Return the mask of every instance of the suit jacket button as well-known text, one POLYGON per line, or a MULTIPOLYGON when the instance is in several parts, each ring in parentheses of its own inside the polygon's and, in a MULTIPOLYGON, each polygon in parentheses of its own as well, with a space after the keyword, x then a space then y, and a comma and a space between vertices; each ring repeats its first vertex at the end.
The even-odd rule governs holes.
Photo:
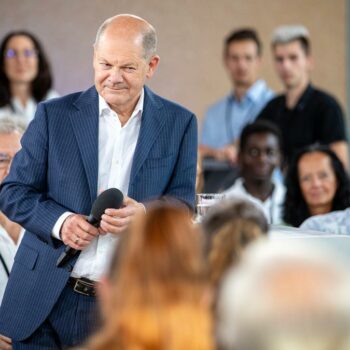
POLYGON ((73 268, 73 266, 71 265, 67 265, 66 269, 68 272, 72 272, 73 268))

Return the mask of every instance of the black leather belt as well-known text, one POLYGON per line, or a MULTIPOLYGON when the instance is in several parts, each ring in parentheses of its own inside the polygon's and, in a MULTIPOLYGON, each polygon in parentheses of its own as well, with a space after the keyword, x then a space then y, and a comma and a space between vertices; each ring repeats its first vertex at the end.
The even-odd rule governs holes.
POLYGON ((96 296, 95 281, 90 280, 86 278, 78 278, 70 277, 67 284, 68 286, 72 287, 74 291, 80 294, 93 297, 96 296))

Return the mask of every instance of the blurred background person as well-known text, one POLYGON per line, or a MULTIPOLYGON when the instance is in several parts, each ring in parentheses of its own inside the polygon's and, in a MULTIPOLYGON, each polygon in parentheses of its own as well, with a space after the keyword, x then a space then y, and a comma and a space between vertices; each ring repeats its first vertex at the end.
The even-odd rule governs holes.
POLYGON ((287 190, 284 205, 283 216, 284 222, 295 227, 299 227, 305 220, 311 216, 323 214, 338 210, 343 210, 350 206, 350 185, 349 178, 341 162, 333 151, 329 147, 315 144, 307 147, 298 153, 291 164, 286 177, 286 184, 287 190))
POLYGON ((309 80, 313 64, 311 53, 311 44, 308 30, 304 26, 298 25, 278 27, 275 31, 272 40, 272 52, 274 59, 275 69, 285 89, 284 93, 271 100, 258 117, 269 120, 277 124, 283 135, 283 148, 285 165, 288 165, 295 153, 305 146, 316 143, 329 145, 343 163, 346 168, 348 163, 348 149, 345 130, 345 121, 342 109, 334 97, 327 93, 314 87, 309 80))
POLYGON ((249 201, 242 199, 235 199, 222 202, 211 208, 202 223, 205 242, 205 254, 207 259, 209 272, 209 278, 213 289, 215 301, 215 294, 225 273, 229 267, 234 266, 239 263, 243 250, 253 241, 267 235, 268 229, 268 223, 262 211, 254 204, 249 201))
POLYGON ((205 298, 206 290, 205 269, 200 236, 192 224, 188 211, 178 208, 157 206, 148 210, 146 215, 141 215, 121 238, 109 275, 100 285, 100 292, 104 322, 102 328, 89 342, 87 346, 88 350, 109 349, 177 350, 190 349, 202 350, 213 349, 211 319, 208 303, 205 298))
POLYGON ((209 157, 216 161, 226 163, 226 169, 222 163, 221 167, 217 164, 212 165, 212 173, 209 172, 210 168, 210 163, 204 161, 204 170, 209 170, 205 174, 205 187, 209 190, 216 190, 216 183, 220 183, 226 171, 233 172, 228 169, 230 165, 236 164, 237 156, 237 152, 236 143, 244 126, 254 121, 261 110, 273 96, 273 92, 267 86, 266 82, 259 78, 262 55, 262 45, 258 34, 254 29, 248 28, 240 28, 229 34, 225 40, 224 46, 223 57, 224 64, 229 78, 232 84, 232 90, 228 95, 209 107, 204 117, 199 149, 202 157, 207 158, 209 157), (218 173, 220 168, 222 173, 218 173), (213 182, 212 186, 208 183, 213 182))
POLYGON ((52 88, 53 81, 49 62, 39 41, 34 35, 26 31, 14 31, 7 34, 2 41, 0 45, 0 116, 11 114, 15 114, 23 117, 27 123, 33 118, 35 113, 37 104, 41 101, 59 96, 52 88))
MULTIPOLYGON (((23 229, 17 224, 11 221, 0 211, 0 305, 2 300, 5 289, 12 266, 17 246, 23 233, 23 229)), ((18 118, 9 117, 0 119, 0 184, 8 173, 12 159, 16 153, 20 148, 20 140, 25 129, 26 125, 18 118)), ((0 336, 0 349, 12 349, 10 339, 1 335, 0 336)))
POLYGON ((350 323, 350 278, 348 260, 344 261, 335 251, 322 249, 310 241, 294 241, 289 238, 288 243, 284 240, 260 242, 248 248, 242 260, 241 265, 230 270, 224 282, 219 298, 219 312, 216 330, 217 338, 220 350, 282 350, 286 349, 301 350, 348 350, 350 346, 350 335, 349 331, 350 323))
POLYGON ((238 164, 240 177, 236 179, 233 185, 222 193, 228 198, 243 197, 258 203, 262 207, 269 222, 273 224, 280 224, 282 221, 282 212, 285 194, 286 190, 282 182, 276 180, 273 176, 274 170, 278 168, 281 162, 281 135, 279 130, 274 124, 264 120, 260 120, 246 126, 242 132, 239 143, 238 164))

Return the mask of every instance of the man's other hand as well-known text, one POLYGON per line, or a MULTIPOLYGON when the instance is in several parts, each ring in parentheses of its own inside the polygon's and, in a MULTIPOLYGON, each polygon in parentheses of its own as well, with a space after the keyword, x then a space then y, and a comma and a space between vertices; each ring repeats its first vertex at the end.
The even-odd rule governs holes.
POLYGON ((144 205, 126 196, 123 202, 124 207, 117 209, 106 209, 105 214, 102 215, 102 219, 100 225, 100 230, 101 234, 106 233, 119 234, 123 232, 128 226, 132 220, 135 215, 140 212, 145 214, 145 209, 144 205))
POLYGON ((11 339, 2 335, 0 335, 0 350, 10 350, 14 349, 12 347, 12 343, 11 339))

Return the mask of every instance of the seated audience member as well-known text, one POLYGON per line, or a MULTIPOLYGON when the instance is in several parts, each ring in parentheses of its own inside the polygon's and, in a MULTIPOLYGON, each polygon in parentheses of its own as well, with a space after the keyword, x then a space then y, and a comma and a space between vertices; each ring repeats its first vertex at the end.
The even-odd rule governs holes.
POLYGON ((256 205, 248 201, 239 199, 222 202, 218 204, 209 211, 202 224, 205 237, 205 254, 207 258, 209 271, 209 278, 215 293, 220 283, 222 278, 229 267, 237 264, 240 260, 243 251, 251 242, 267 234, 268 228, 268 223, 262 211, 256 207, 256 205))
POLYGON ((270 224, 279 224, 282 220, 282 210, 285 194, 285 189, 282 183, 274 180, 273 175, 274 170, 280 165, 281 155, 281 137, 278 128, 273 124, 267 121, 259 121, 248 125, 242 131, 239 145, 238 162, 241 177, 238 178, 232 186, 223 193, 229 198, 244 197, 259 203, 263 208, 270 224))
POLYGON ((33 118, 36 110, 37 102, 59 96, 56 92, 51 89, 52 85, 52 78, 49 63, 39 41, 30 33, 26 31, 15 31, 7 34, 0 45, 0 116, 11 114, 15 114, 23 117, 27 123, 33 118))
POLYGON ((257 118, 267 119, 277 124, 281 130, 283 138, 283 149, 286 165, 290 163, 297 151, 308 145, 316 143, 329 145, 346 167, 348 162, 348 153, 343 113, 340 106, 333 96, 314 87, 310 81, 310 72, 312 67, 311 46, 308 30, 302 26, 284 26, 276 29, 273 35, 272 44, 272 51, 274 58, 275 68, 285 88, 285 93, 272 99, 257 118))
POLYGON ((284 205, 284 211, 283 218, 286 223, 293 226, 298 227, 308 218, 315 215, 325 214, 337 210, 342 210, 350 206, 350 184, 348 176, 341 162, 333 151, 326 146, 318 145, 312 145, 305 148, 298 153, 291 164, 286 177, 286 184, 287 190, 284 205))
POLYGON ((193 349, 202 350, 213 349, 210 306, 205 299, 206 287, 205 273, 200 237, 187 212, 180 208, 155 206, 139 217, 122 237, 112 264, 109 276, 101 282, 100 288, 103 316, 103 327, 89 342, 87 346, 88 350, 109 349, 133 349, 176 350, 193 349))
POLYGON ((322 215, 318 215, 311 217, 304 221, 300 227, 301 229, 317 231, 333 234, 346 235, 350 235, 350 208, 340 211, 336 211, 326 214, 322 215))
MULTIPOLYGON (((22 229, 19 225, 9 220, 4 214, 0 212, 0 305, 2 300, 8 278, 13 262, 14 257, 16 250, 16 246, 19 242, 22 229)), ((0 184, 8 173, 12 159, 17 151, 20 149, 20 140, 25 128, 25 124, 18 119, 12 118, 2 118, 0 121, 0 184)), ((0 349, 12 349, 10 339, 1 335, 0 336, 0 349)))
POLYGON ((302 350, 348 350, 350 346, 350 335, 349 331, 350 321, 350 276, 348 262, 341 259, 338 254, 331 251, 318 249, 315 245, 289 240, 287 245, 285 240, 278 240, 257 243, 248 248, 244 255, 240 266, 236 267, 229 271, 221 289, 219 297, 217 326, 216 327, 217 340, 220 350, 281 350, 285 349, 302 350))

